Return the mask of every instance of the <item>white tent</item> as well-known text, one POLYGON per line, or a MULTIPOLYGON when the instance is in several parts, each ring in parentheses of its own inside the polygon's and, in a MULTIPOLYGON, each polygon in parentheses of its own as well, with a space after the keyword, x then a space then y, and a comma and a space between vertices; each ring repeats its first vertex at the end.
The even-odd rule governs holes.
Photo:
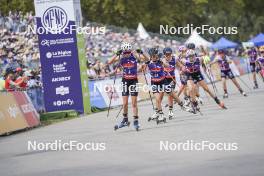
POLYGON ((145 39, 151 36, 149 36, 149 35, 143 26, 142 23, 139 23, 137 28, 137 32, 138 34, 141 39, 145 39))
POLYGON ((185 44, 190 43, 194 43, 197 47, 201 46, 205 47, 209 47, 213 44, 212 43, 208 41, 203 38, 195 31, 193 31, 193 32, 190 36, 186 41, 185 44))

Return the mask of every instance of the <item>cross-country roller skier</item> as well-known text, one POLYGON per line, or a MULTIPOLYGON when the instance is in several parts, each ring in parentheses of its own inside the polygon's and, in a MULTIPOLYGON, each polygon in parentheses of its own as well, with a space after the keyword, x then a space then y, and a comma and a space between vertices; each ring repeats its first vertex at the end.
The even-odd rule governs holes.
POLYGON ((220 101, 217 96, 212 93, 205 81, 200 69, 201 63, 203 62, 201 58, 196 56, 196 54, 194 50, 188 50, 186 54, 186 59, 185 59, 181 61, 185 67, 186 71, 187 79, 187 85, 190 91, 191 102, 193 110, 193 113, 197 113, 197 111, 200 111, 198 104, 196 100, 196 90, 195 83, 196 83, 206 91, 215 101, 221 108, 226 109, 226 108, 223 102, 220 101))
MULTIPOLYGON (((175 74, 176 65, 179 64, 176 58, 172 54, 172 49, 168 47, 167 47, 163 49, 163 53, 164 57, 163 62, 167 64, 164 65, 165 81, 165 85, 170 86, 171 86, 169 90, 166 92, 171 94, 168 97, 168 101, 169 111, 168 115, 169 119, 172 119, 174 114, 173 113, 173 101, 174 97, 178 97, 174 100, 179 101, 178 95, 174 92, 176 83, 176 79, 175 74)), ((187 108, 182 106, 184 110, 188 110, 187 108)))
MULTIPOLYGON (((184 93, 184 98, 185 102, 184 104, 185 106, 189 106, 191 102, 189 93, 187 83, 187 77, 185 67, 182 63, 181 65, 181 60, 187 59, 186 58, 186 53, 187 49, 195 50, 195 44, 191 43, 190 43, 185 46, 184 45, 180 46, 178 50, 179 50, 179 56, 178 56, 176 64, 177 64, 177 68, 179 69, 180 73, 181 86, 178 92, 178 94, 179 98, 182 92, 184 93)), ((196 97, 197 101, 201 104, 203 104, 203 100, 200 97, 199 93, 199 89, 197 85, 195 85, 196 87, 196 97)))
POLYGON ((258 55, 257 51, 255 47, 253 47, 249 49, 247 53, 247 54, 249 58, 249 62, 250 70, 252 74, 254 86, 253 88, 256 89, 258 89, 258 85, 256 77, 256 75, 259 70, 258 69, 260 68, 256 67, 259 65, 256 65, 256 62, 258 55))
POLYGON ((169 63, 164 59, 162 61, 159 57, 159 52, 157 48, 150 48, 148 52, 149 56, 150 56, 149 61, 145 62, 145 66, 147 66, 151 76, 151 88, 153 93, 155 97, 156 105, 156 111, 153 116, 149 118, 149 122, 151 120, 156 120, 157 124, 161 122, 166 122, 166 117, 165 117, 163 112, 161 103, 165 92, 170 96, 175 99, 179 106, 183 109, 184 109, 183 102, 182 102, 174 91, 173 86, 176 83, 171 79, 166 79, 166 75, 164 69, 164 67, 169 67, 169 63))
POLYGON ((218 63, 219 66, 221 71, 221 75, 223 86, 224 94, 223 98, 228 98, 228 95, 226 83, 226 79, 228 78, 232 81, 239 91, 243 96, 247 96, 247 94, 243 91, 241 87, 237 81, 230 67, 230 65, 232 62, 232 60, 225 54, 225 50, 220 50, 219 49, 218 54, 215 58, 210 64, 211 65, 215 63, 218 63))
POLYGON ((259 67, 260 67, 262 76, 264 76, 264 46, 262 46, 259 48, 260 56, 257 58, 256 63, 259 67))
POLYGON ((123 127, 131 125, 128 119, 128 104, 129 94, 131 97, 132 107, 134 120, 133 124, 135 129, 139 130, 140 125, 139 123, 137 99, 138 93, 137 85, 138 81, 137 73, 138 71, 138 62, 141 58, 139 54, 139 53, 143 52, 140 50, 134 51, 131 44, 124 41, 121 45, 121 50, 119 50, 115 56, 108 61, 108 64, 111 64, 115 62, 119 62, 119 66, 124 69, 123 70, 122 83, 122 89, 123 111, 123 120, 117 125, 115 125, 114 129, 116 130, 123 127))

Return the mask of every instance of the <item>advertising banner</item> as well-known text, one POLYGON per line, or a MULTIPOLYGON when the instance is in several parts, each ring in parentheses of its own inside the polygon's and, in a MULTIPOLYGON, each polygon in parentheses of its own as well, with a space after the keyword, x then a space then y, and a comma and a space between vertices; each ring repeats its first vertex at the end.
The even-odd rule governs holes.
POLYGON ((53 111, 57 111, 74 109, 80 113, 84 113, 83 97, 82 84, 80 74, 80 67, 78 57, 77 41, 76 30, 75 20, 74 0, 56 0, 52 1, 48 0, 34 0, 35 6, 39 47, 43 81, 45 107, 47 112, 53 111))
POLYGON ((80 69, 81 80, 83 100, 84 111, 86 114, 91 113, 90 99, 89 94, 88 79, 87 72, 87 68, 86 64, 87 60, 85 54, 85 40, 83 35, 79 34, 77 36, 77 42, 79 59, 80 69))
POLYGON ((11 93, 0 93, 0 100, 1 98, 0 105, 0 135, 10 132, 11 132, 27 128, 28 127, 29 127, 25 119, 24 120, 24 116, 17 103, 14 97, 11 93))
POLYGON ((21 111, 23 113, 26 120, 29 126, 30 127, 34 127, 39 125, 40 123, 39 119, 39 115, 36 111, 26 92, 12 92, 21 111))
POLYGON ((108 107, 108 106, 105 101, 99 89, 95 86, 95 82, 97 81, 94 80, 90 80, 89 83, 90 97, 91 107, 104 108, 108 107))

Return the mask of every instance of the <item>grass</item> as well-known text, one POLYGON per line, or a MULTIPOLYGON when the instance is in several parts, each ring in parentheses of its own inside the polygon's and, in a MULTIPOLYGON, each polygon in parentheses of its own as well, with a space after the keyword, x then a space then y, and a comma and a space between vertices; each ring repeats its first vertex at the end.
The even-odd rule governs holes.
POLYGON ((76 118, 80 117, 79 116, 78 112, 77 112, 74 110, 69 110, 67 111, 60 111, 45 113, 41 114, 40 117, 41 125, 44 126, 60 122, 73 119, 76 118))

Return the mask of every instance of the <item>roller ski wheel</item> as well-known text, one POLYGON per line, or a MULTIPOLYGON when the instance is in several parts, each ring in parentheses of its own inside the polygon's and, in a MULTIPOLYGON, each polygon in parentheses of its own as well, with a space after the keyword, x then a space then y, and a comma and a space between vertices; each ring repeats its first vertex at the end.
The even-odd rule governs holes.
POLYGON ((172 120, 173 118, 173 111, 171 110, 169 110, 168 117, 169 120, 172 120))
POLYGON ((224 100, 226 98, 228 98, 228 94, 226 92, 223 96, 224 100))
POLYGON ((158 114, 156 113, 154 114, 150 117, 148 118, 148 122, 153 121, 151 120, 156 120, 158 118, 158 114))
POLYGON ((245 97, 247 97, 247 94, 244 92, 240 93, 245 97))
POLYGON ((203 105, 203 100, 199 97, 196 98, 196 99, 199 103, 199 104, 203 105))
POLYGON ((190 112, 194 114, 197 114, 197 109, 194 107, 193 107, 190 112))
POLYGON ((152 121, 157 119, 157 117, 153 118, 155 117, 149 117, 148 120, 148 122, 152 121))
POLYGON ((165 117, 162 119, 157 119, 156 121, 157 125, 163 122, 164 123, 166 123, 166 118, 165 117))
POLYGON ((135 120, 133 124, 136 131, 139 131, 140 127, 138 120, 136 120, 136 122, 135 120))
POLYGON ((182 107, 181 105, 181 109, 184 111, 192 113, 192 107, 187 106, 183 105, 182 107))
POLYGON ((191 103, 192 109, 192 111, 190 111, 194 114, 197 114, 199 112, 202 116, 201 110, 200 112, 200 107, 199 107, 197 102, 193 103, 191 103))
POLYGON ((118 128, 119 129, 127 126, 128 128, 130 126, 130 122, 128 121, 126 122, 122 122, 118 125, 115 125, 114 128, 115 132, 118 128))
POLYGON ((258 84, 254 84, 256 85, 252 88, 254 89, 258 89, 258 87, 259 89, 258 84))

